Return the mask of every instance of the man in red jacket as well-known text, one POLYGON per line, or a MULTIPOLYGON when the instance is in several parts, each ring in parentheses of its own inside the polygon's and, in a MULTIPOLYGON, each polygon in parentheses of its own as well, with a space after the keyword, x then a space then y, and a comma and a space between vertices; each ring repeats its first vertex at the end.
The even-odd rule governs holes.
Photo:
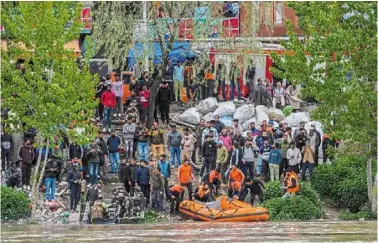
POLYGON ((108 126, 108 131, 111 132, 111 120, 114 109, 116 105, 116 99, 115 95, 111 90, 111 84, 108 84, 107 86, 107 90, 104 92, 103 93, 101 97, 101 103, 103 104, 104 108, 104 112, 103 129, 103 133, 104 131, 105 133, 108 126))

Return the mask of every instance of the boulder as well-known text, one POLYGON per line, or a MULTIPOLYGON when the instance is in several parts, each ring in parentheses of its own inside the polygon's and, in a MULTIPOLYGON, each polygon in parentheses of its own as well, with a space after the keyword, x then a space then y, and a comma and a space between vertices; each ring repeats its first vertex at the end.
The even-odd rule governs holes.
POLYGON ((201 101, 200 102, 196 107, 197 111, 203 115, 204 115, 210 112, 214 112, 218 107, 218 103, 216 99, 217 98, 209 97, 211 98, 207 98, 201 101))
POLYGON ((251 105, 242 105, 241 107, 237 108, 233 116, 234 119, 238 119, 239 120, 239 124, 242 124, 247 121, 247 120, 252 118, 255 114, 255 110, 254 106, 250 104, 251 105))
POLYGON ((249 130, 250 126, 250 123, 253 122, 257 123, 257 121, 256 117, 252 117, 252 118, 248 120, 242 124, 243 131, 245 131, 249 130))
POLYGON ((216 116, 218 115, 220 117, 229 116, 233 116, 236 110, 236 106, 235 105, 233 102, 223 102, 225 103, 220 103, 218 107, 214 112, 213 115, 216 116))
POLYGON ((285 121, 287 122, 289 127, 299 127, 300 122, 305 121, 303 122, 307 122, 306 123, 310 121, 310 118, 308 113, 304 112, 299 112, 295 113, 291 113, 288 117, 286 117, 285 121))
POLYGON ((186 111, 178 116, 177 119, 183 122, 188 123, 194 125, 199 125, 200 123, 201 118, 201 114, 198 112, 197 111, 195 107, 193 107, 186 110, 186 111))
POLYGON ((207 122, 213 120, 214 118, 213 112, 210 112, 208 113, 204 116, 201 118, 203 119, 207 122))
POLYGON ((256 106, 256 116, 257 122, 256 127, 259 127, 265 119, 268 123, 269 119, 269 115, 268 117, 269 112, 268 108, 262 105, 258 105, 260 106, 256 106))
POLYGON ((270 108, 268 111, 268 115, 270 120, 278 121, 279 122, 285 120, 285 116, 282 111, 282 110, 274 108, 270 108))
POLYGON ((233 117, 231 116, 222 116, 224 117, 220 117, 220 121, 227 127, 232 127, 233 125, 233 117))

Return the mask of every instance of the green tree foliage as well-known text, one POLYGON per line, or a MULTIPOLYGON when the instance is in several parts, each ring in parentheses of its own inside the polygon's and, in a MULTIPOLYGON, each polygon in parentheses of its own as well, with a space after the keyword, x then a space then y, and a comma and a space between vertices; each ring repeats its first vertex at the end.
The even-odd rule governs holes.
POLYGON ((2 51, 2 60, 1 73, 2 87, 1 94, 4 101, 3 105, 11 110, 14 117, 7 122, 13 123, 14 128, 19 128, 23 130, 30 127, 35 127, 43 138, 50 138, 55 135, 59 124, 67 128, 71 126, 73 121, 76 121, 76 127, 84 127, 87 135, 94 130, 87 122, 89 118, 93 116, 94 102, 94 83, 86 65, 82 70, 78 70, 77 60, 72 50, 68 50, 63 46, 69 42, 79 38, 81 24, 78 20, 81 7, 80 4, 69 2, 21 2, 15 5, 6 3, 2 10, 2 23, 5 27, 7 34, 13 38, 8 40, 7 51, 2 51), (15 64, 19 59, 23 59, 25 68, 24 72, 16 68, 15 64), (26 127, 16 126, 25 122, 26 127))
POLYGON ((376 40, 377 34, 376 23, 377 19, 376 4, 371 2, 291 2, 287 4, 294 9, 299 19, 299 23, 305 39, 300 41, 298 37, 292 30, 292 25, 287 23, 291 28, 289 32, 290 40, 281 44, 290 52, 282 58, 276 54, 273 59, 285 72, 272 68, 274 73, 289 80, 297 80, 305 87, 302 92, 304 96, 313 98, 320 102, 319 106, 313 113, 313 119, 320 120, 331 137, 347 140, 365 144, 371 142, 375 145, 371 151, 375 151, 377 130, 376 125, 377 96, 374 88, 377 78, 377 65, 376 61, 377 49, 376 40))
POLYGON ((321 208, 312 203, 309 199, 299 196, 291 198, 274 198, 266 201, 261 205, 266 208, 267 208, 270 216, 270 220, 310 220, 317 219, 321 218, 323 214, 321 208))
MULTIPOLYGON (((71 138, 83 144, 94 138, 95 129, 88 120, 93 117, 94 109, 96 105, 94 101, 94 83, 86 65, 80 70, 73 52, 65 48, 66 43, 79 38, 81 24, 79 20, 82 5, 74 2, 20 2, 18 3, 6 3, 1 9, 1 21, 11 39, 7 38, 7 51, 2 52, 1 78, 2 84, 1 95, 4 100, 3 106, 9 108, 12 114, 12 119, 5 121, 11 124, 14 130, 24 131, 31 127, 36 128, 41 138, 50 139, 59 132, 60 127, 70 128, 71 138), (15 68, 20 59, 24 60, 24 69, 15 68), (84 129, 80 133, 77 128, 84 129)), ((43 175, 47 157, 43 158, 39 157, 33 178, 32 189, 32 197, 33 209, 35 209, 35 202, 38 197, 38 188, 42 177, 38 178, 38 174, 43 175), (41 158, 44 162, 41 165, 41 158)))
POLYGON ((316 168, 311 182, 313 187, 318 191, 320 195, 328 197, 332 199, 339 208, 348 208, 352 212, 357 212, 369 201, 366 180, 366 167, 363 162, 363 158, 345 156, 340 158, 331 165, 321 165, 316 168))
POLYGON ((30 202, 27 195, 23 192, 17 191, 11 188, 2 186, 1 189, 1 216, 2 220, 15 220, 29 216, 30 210, 30 202))
MULTIPOLYGON (((143 12, 142 3, 106 2, 99 2, 94 13, 94 24, 93 39, 96 44, 97 49, 104 47, 105 49, 104 57, 108 58, 114 68, 125 68, 126 59, 129 53, 129 48, 133 47, 135 43, 145 43, 145 48, 141 57, 137 57, 137 63, 141 62, 144 66, 146 57, 151 60, 156 56, 154 45, 156 44, 160 47, 162 59, 162 63, 154 67, 149 64, 149 70, 153 75, 153 83, 151 90, 148 114, 153 114, 157 90, 162 80, 167 62, 167 58, 173 47, 173 42, 183 40, 179 35, 179 29, 180 21, 186 18, 194 18, 194 13, 197 7, 203 7, 208 9, 193 21, 192 32, 194 39, 190 41, 200 53, 198 58, 193 65, 197 74, 208 69, 210 63, 208 57, 207 52, 211 46, 218 48, 227 48, 231 49, 237 47, 256 51, 259 47, 254 38, 247 38, 236 42, 234 37, 223 37, 221 42, 216 42, 208 38, 215 24, 220 27, 218 33, 221 37, 223 32, 220 18, 212 16, 214 6, 217 6, 212 2, 199 2, 159 1, 147 3, 147 23, 143 22, 142 16, 143 12)), ((251 37, 258 31, 256 18, 251 18, 242 25, 251 28, 251 37)), ((152 126, 153 116, 149 115, 147 123, 148 127, 152 126)), ((204 78, 199 78, 193 82, 200 83, 204 83, 204 78)), ((251 5, 245 9, 258 13, 251 5)), ((234 56, 243 55, 245 53, 239 53, 234 56)), ((145 70, 148 68, 142 67, 138 67, 145 70)))

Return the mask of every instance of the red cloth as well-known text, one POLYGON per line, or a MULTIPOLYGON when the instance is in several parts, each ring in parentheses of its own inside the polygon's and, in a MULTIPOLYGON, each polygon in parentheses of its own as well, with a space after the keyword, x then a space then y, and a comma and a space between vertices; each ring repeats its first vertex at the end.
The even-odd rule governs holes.
POLYGON ((111 92, 107 91, 106 91, 102 94, 101 98, 101 102, 104 106, 105 107, 110 107, 114 109, 116 106, 116 98, 114 93, 110 91, 111 92))
POLYGON ((149 100, 148 102, 150 95, 150 90, 145 90, 147 91, 142 91, 140 92, 141 102, 141 107, 144 108, 148 108, 149 106, 149 100), (146 98, 145 99, 145 101, 144 101, 142 97, 146 98))

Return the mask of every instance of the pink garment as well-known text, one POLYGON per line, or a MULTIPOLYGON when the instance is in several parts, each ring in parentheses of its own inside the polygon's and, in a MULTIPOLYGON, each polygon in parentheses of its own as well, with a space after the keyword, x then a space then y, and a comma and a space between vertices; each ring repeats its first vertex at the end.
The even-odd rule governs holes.
POLYGON ((219 138, 219 140, 223 142, 223 144, 226 148, 229 152, 230 151, 232 147, 232 143, 231 139, 228 135, 226 136, 220 135, 219 138))
POLYGON ((189 134, 190 135, 184 135, 182 139, 181 143, 183 146, 183 151, 190 152, 194 150, 194 144, 196 143, 196 139, 193 135, 189 134))
POLYGON ((142 108, 148 108, 149 106, 149 100, 148 102, 150 95, 150 90, 145 90, 147 91, 141 91, 140 94, 141 100, 141 104, 142 108))

